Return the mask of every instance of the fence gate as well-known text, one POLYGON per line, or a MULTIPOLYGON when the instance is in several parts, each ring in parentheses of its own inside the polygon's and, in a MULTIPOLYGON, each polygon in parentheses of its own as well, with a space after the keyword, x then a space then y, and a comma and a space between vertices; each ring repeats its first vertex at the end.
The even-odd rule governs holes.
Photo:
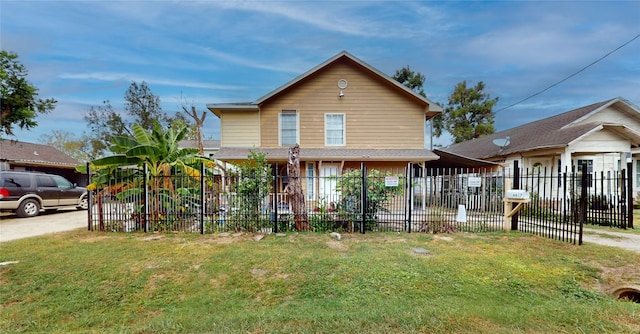
POLYGON ((576 170, 566 170, 561 173, 556 173, 546 168, 520 169, 516 160, 513 171, 513 189, 524 189, 530 192, 531 202, 517 215, 512 218, 511 230, 518 230, 576 244, 582 245, 583 228, 585 224, 608 226, 622 228, 633 227, 633 201, 631 192, 630 163, 626 170, 595 173, 581 172, 589 170, 584 166, 576 170))

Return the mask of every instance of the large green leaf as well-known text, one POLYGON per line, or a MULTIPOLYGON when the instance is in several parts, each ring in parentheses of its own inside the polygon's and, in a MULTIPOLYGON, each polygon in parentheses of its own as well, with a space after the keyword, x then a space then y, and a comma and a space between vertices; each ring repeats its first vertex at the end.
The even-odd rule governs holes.
POLYGON ((132 129, 135 137, 139 145, 153 145, 153 141, 151 136, 148 131, 143 128, 138 124, 133 124, 132 129))
POLYGON ((159 157, 160 153, 157 147, 153 146, 143 145, 131 148, 126 152, 126 156, 133 157, 139 157, 146 160, 156 160, 161 157, 159 157))
POLYGON ((91 162, 96 166, 123 166, 138 165, 141 161, 141 159, 137 157, 128 157, 124 155, 112 155, 114 156, 109 156, 94 160, 91 162))
POLYGON ((122 154, 124 153, 131 148, 140 145, 140 143, 132 138, 128 137, 118 136, 112 139, 112 141, 114 145, 110 147, 110 150, 115 153, 122 154))

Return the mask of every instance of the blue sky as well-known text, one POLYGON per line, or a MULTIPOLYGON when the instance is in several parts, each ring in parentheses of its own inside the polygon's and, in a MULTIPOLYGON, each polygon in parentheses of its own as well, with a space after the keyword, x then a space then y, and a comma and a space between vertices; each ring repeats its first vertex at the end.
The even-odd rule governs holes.
MULTIPOLYGON (((496 128, 502 130, 593 103, 620 96, 640 106, 640 37, 604 59, 548 91, 506 110, 499 110, 559 82, 640 34, 640 1, 293 1, 23 1, 1 0, 0 5, 0 44, 3 49, 18 53, 19 59, 29 70, 28 80, 38 87, 41 98, 54 98, 59 101, 54 112, 38 117, 39 126, 29 131, 16 131, 13 139, 38 143, 42 135, 63 129, 79 136, 87 129, 83 117, 90 108, 108 100, 120 111, 125 92, 132 81, 146 81, 152 92, 160 97, 164 111, 171 114, 179 110, 183 102, 192 103, 203 112, 207 103, 245 102, 254 101, 341 51, 345 50, 388 75, 405 66, 426 76, 425 90, 430 100, 445 103, 456 84, 465 80, 471 85, 483 80, 491 97, 498 97, 496 128)), ((204 132, 206 138, 219 139, 219 120, 209 112, 204 132)), ((435 142, 448 145, 447 137, 435 142)))

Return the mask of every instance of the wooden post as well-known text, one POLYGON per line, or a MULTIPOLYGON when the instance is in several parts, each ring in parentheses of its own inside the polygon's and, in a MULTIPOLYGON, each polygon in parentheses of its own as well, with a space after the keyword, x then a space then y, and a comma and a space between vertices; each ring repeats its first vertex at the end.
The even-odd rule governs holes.
POLYGON ((504 207, 504 229, 507 233, 512 230, 516 230, 513 226, 513 219, 522 208, 524 208, 524 204, 530 203, 530 198, 510 198, 506 197, 511 189, 511 180, 505 178, 505 198, 503 199, 504 207))
POLYGON ((302 189, 301 179, 300 174, 299 145, 296 144, 295 146, 289 149, 287 169, 289 180, 289 184, 286 190, 291 208, 294 214, 294 220, 297 231, 305 231, 310 230, 310 225, 309 225, 305 199, 302 189))
MULTIPOLYGON (((505 231, 507 232, 511 231, 511 216, 506 215, 512 209, 510 203, 505 199, 503 200, 504 210, 504 224, 503 226, 505 231)), ((507 190, 511 190, 511 179, 507 178, 504 178, 504 192, 506 196, 507 190)))

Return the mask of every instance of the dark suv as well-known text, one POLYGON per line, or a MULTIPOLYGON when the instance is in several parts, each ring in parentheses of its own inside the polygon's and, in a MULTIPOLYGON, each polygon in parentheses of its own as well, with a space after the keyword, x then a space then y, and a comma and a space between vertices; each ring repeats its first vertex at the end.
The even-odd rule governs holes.
POLYGON ((0 211, 11 211, 20 217, 30 217, 37 216, 41 210, 46 210, 70 207, 75 207, 79 209, 88 209, 88 200, 86 188, 78 187, 61 176, 34 172, 0 171, 0 211))

